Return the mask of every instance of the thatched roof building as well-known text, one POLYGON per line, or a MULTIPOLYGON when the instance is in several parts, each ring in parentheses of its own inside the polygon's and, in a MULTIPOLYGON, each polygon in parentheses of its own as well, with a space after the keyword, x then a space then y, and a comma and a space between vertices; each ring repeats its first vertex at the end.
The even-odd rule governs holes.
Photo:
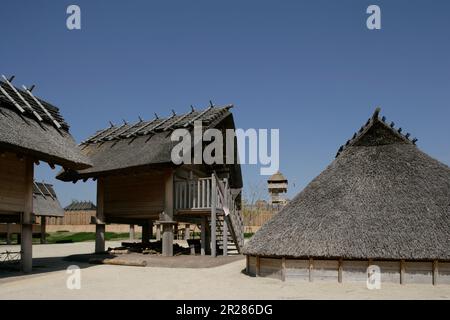
POLYGON ((403 135, 402 129, 394 129, 394 123, 387 124, 384 117, 379 119, 379 109, 374 114, 352 139, 339 149, 336 159, 280 212, 261 228, 244 248, 246 255, 310 259, 344 259, 423 260, 427 261, 440 260, 450 260, 450 168, 421 151, 415 146, 416 139, 411 140, 409 134, 403 135))
POLYGON ((179 223, 201 225, 203 239, 201 253, 215 255, 221 247, 226 256, 228 248, 228 237, 224 237, 223 245, 217 240, 216 232, 221 226, 229 232, 236 246, 232 246, 230 240, 230 249, 240 250, 243 240, 243 229, 238 215, 242 182, 241 167, 237 160, 237 145, 235 135, 233 146, 223 145, 222 159, 235 161, 219 161, 211 163, 196 160, 195 151, 201 151, 201 156, 209 145, 203 135, 207 129, 216 129, 226 137, 226 133, 234 132, 235 126, 231 105, 216 106, 210 101, 210 106, 202 110, 196 110, 192 107, 188 113, 177 114, 173 111, 169 117, 163 118, 156 116, 153 120, 145 121, 140 118, 138 122, 111 126, 97 132, 81 143, 82 153, 92 161, 93 167, 85 169, 62 171, 57 178, 62 180, 75 182, 91 178, 97 181, 97 206, 96 215, 92 221, 96 224, 96 252, 104 251, 104 232, 106 224, 125 224, 142 226, 142 241, 145 246, 153 235, 153 224, 162 232, 162 255, 173 256, 173 239, 179 223), (178 129, 182 129, 183 141, 190 141, 185 147, 194 161, 178 162, 172 160, 172 151, 180 142, 171 140, 172 134, 178 129), (211 228, 207 227, 209 217, 211 222, 211 228), (228 223, 217 223, 218 219, 228 223), (206 240, 211 234, 211 241, 206 240))
POLYGON ((57 197, 55 190, 51 184, 35 182, 33 188, 33 211, 34 215, 38 216, 51 217, 64 217, 64 211, 57 197))
MULTIPOLYGON (((45 195, 41 188, 34 185, 34 165, 44 160, 52 167, 59 165, 69 170, 83 169, 90 166, 90 160, 81 153, 69 131, 69 127, 60 114, 59 109, 52 105, 38 98, 32 93, 34 86, 30 88, 19 89, 12 84, 14 77, 7 79, 4 75, 0 83, 0 222, 15 223, 20 223, 21 237, 21 251, 22 271, 31 272, 32 268, 32 242, 33 214, 36 210, 43 215, 56 209, 56 202, 48 199, 53 197, 52 191, 45 195)), ((42 230, 45 230, 45 218, 44 222, 42 230)))

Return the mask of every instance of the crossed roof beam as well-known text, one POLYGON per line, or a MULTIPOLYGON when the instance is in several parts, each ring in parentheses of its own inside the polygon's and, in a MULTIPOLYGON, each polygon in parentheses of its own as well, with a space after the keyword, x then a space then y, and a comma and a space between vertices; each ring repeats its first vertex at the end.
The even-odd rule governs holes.
POLYGON ((46 115, 53 125, 58 129, 62 127, 59 121, 56 120, 53 116, 41 102, 33 95, 32 91, 35 87, 27 88, 26 86, 22 86, 25 91, 20 92, 12 83, 15 77, 13 76, 8 78, 4 75, 2 75, 4 82, 11 91, 9 93, 0 83, 0 92, 13 104, 20 114, 25 114, 27 111, 33 115, 35 119, 39 122, 43 122, 44 120, 41 115, 37 112, 30 102, 30 100, 34 102, 38 107, 42 113, 46 115))
MULTIPOLYGON (((99 131, 81 143, 85 145, 91 143, 98 143, 115 140, 123 138, 128 138, 151 134, 160 131, 169 131, 179 127, 186 128, 193 125, 195 121, 208 119, 215 114, 209 114, 214 109, 214 105, 210 100, 210 106, 202 111, 196 111, 192 105, 190 112, 178 116, 172 109, 172 115, 164 119, 159 118, 155 113, 155 119, 148 121, 143 121, 139 116, 139 121, 132 125, 129 124, 124 120, 122 125, 116 126, 111 123, 110 127, 99 131)), ((222 109, 227 110, 233 107, 232 105, 228 105, 221 108, 222 109)))

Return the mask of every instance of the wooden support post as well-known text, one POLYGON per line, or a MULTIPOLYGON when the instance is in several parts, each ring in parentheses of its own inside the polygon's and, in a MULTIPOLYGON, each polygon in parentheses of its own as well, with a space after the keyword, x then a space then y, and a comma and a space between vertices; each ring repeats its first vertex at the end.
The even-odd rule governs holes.
POLYGON ((96 223, 96 234, 95 249, 95 253, 101 253, 105 252, 105 240, 104 207, 104 177, 99 177, 97 181, 97 200, 96 223))
POLYGON ((227 256, 228 254, 228 227, 226 217, 224 214, 222 233, 222 236, 223 256, 227 256))
POLYGON ((156 240, 159 241, 161 240, 161 227, 160 223, 156 223, 156 240))
POLYGON ((400 283, 401 285, 405 284, 405 262, 406 261, 402 260, 400 262, 400 283))
POLYGON ((439 273, 439 269, 438 260, 434 260, 436 261, 433 261, 433 285, 438 285, 439 281, 438 282, 439 273))
POLYGON ((41 226, 40 224, 41 230, 41 237, 40 242, 41 244, 45 244, 46 242, 46 218, 45 216, 41 216, 41 226))
POLYGON ((309 260, 309 282, 313 282, 313 260, 311 257, 309 260))
POLYGON ((22 271, 26 273, 32 272, 32 222, 33 200, 33 190, 34 168, 34 161, 28 158, 26 159, 25 180, 25 188, 24 211, 22 215, 21 228, 21 261, 22 271))
POLYGON ((207 226, 207 218, 205 217, 203 217, 201 221, 201 256, 206 255, 206 236, 207 230, 206 232, 207 226))
POLYGON ((285 257, 282 257, 281 272, 281 280, 284 281, 286 280, 286 261, 285 257))
POLYGON ((7 245, 11 245, 12 241, 11 236, 12 236, 11 231, 11 227, 12 229, 11 223, 7 223, 6 228, 6 243, 7 245))
POLYGON ((260 256, 256 256, 256 269, 255 274, 258 278, 260 275, 260 256))
POLYGON ((130 224, 129 229, 129 240, 131 241, 135 240, 135 226, 134 224, 130 224))
POLYGON ((341 283, 342 283, 343 279, 342 280, 343 274, 343 260, 341 259, 339 259, 338 264, 338 282, 341 283))
POLYGON ((174 174, 171 170, 166 177, 165 186, 164 211, 162 216, 163 216, 164 221, 159 221, 162 225, 162 256, 173 256, 174 225, 177 223, 173 221, 174 211, 174 174))
POLYGON ((148 223, 148 235, 150 241, 153 237, 153 227, 154 225, 153 220, 149 220, 148 223))
POLYGON ((174 237, 173 230, 173 223, 162 223, 163 232, 162 239, 162 255, 166 257, 174 256, 173 255, 173 241, 174 237))
POLYGON ((142 244, 149 244, 150 240, 149 235, 149 226, 148 222, 144 222, 142 226, 142 236, 141 238, 142 244))
POLYGON ((190 238, 190 224, 185 224, 184 235, 184 240, 189 240, 190 238))
POLYGON ((249 275, 250 269, 250 264, 249 266, 250 260, 250 259, 248 255, 246 255, 246 274, 249 275))
POLYGON ((210 244, 211 250, 211 256, 216 257, 216 249, 217 245, 216 230, 217 224, 216 226, 217 210, 217 185, 216 187, 217 182, 215 176, 215 174, 212 175, 211 190, 211 240, 210 244))
POLYGON ((173 233, 174 231, 174 239, 177 240, 178 240, 178 236, 179 232, 178 223, 175 223, 173 229, 174 229, 173 233))

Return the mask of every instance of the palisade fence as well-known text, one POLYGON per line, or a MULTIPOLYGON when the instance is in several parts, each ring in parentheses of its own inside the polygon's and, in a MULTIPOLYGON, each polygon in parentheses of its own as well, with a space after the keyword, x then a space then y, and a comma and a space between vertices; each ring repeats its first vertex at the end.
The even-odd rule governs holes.
POLYGON ((276 214, 277 214, 278 210, 272 209, 267 209, 249 208, 244 205, 243 212, 243 222, 246 229, 245 232, 251 232, 265 224, 268 221, 276 214))
POLYGON ((76 211, 74 212, 66 211, 64 217, 47 217, 47 225, 90 225, 91 223, 91 217, 95 216, 96 215, 96 211, 92 210, 88 211, 76 211))

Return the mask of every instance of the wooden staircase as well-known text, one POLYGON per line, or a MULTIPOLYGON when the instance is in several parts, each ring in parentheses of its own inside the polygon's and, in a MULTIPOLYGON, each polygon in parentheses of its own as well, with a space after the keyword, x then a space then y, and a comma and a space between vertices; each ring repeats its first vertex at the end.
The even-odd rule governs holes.
POLYGON ((175 210, 184 214, 207 214, 209 225, 211 229, 211 240, 216 242, 216 247, 211 250, 213 255, 217 255, 219 251, 224 255, 231 253, 240 253, 244 244, 244 228, 243 219, 239 210, 236 204, 236 200, 232 193, 227 179, 220 180, 214 172, 211 177, 192 180, 175 181, 175 210))
MULTIPOLYGON (((216 226, 216 249, 218 254, 227 255, 236 255, 240 254, 241 247, 238 242, 237 244, 232 234, 229 229, 229 224, 225 221, 226 219, 224 214, 219 214, 221 215, 217 215, 216 226), (224 240, 224 232, 226 232, 226 240, 224 240), (228 225, 224 229, 224 223, 228 225), (225 248, 226 245, 226 250, 225 248)), ((212 219, 208 218, 208 223, 211 228, 211 220, 212 219)))

